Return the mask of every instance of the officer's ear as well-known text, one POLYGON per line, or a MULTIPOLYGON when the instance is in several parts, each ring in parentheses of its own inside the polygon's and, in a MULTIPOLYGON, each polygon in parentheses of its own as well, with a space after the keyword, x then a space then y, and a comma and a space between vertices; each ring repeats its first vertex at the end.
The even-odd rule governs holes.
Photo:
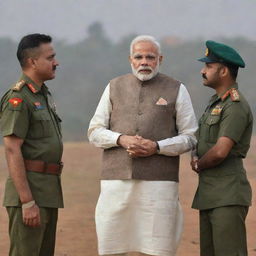
POLYGON ((161 64, 163 60, 163 56, 161 54, 159 57, 159 64, 161 64))
POLYGON ((222 69, 222 75, 226 77, 227 76, 229 75, 229 70, 227 66, 224 66, 222 69))
POLYGON ((219 75, 222 77, 226 77, 229 73, 228 67, 224 65, 221 65, 219 72, 219 75))
POLYGON ((29 59, 28 57, 26 63, 27 61, 27 67, 31 67, 34 68, 35 64, 35 62, 33 58, 29 57, 29 59))

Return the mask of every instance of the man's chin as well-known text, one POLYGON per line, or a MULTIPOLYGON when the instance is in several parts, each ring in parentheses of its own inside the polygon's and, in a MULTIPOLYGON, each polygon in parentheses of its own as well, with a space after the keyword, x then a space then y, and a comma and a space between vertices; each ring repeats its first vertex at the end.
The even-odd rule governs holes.
POLYGON ((159 71, 159 69, 157 65, 156 69, 152 70, 153 71, 149 70, 145 70, 147 69, 143 70, 143 69, 139 71, 134 68, 133 65, 131 65, 132 69, 132 73, 141 81, 146 81, 151 79, 156 76, 159 71))
POLYGON ((144 81, 145 81, 149 80, 153 78, 154 74, 152 72, 149 74, 144 74, 138 73, 136 76, 139 80, 144 81))
POLYGON ((52 74, 52 75, 46 78, 45 77, 45 81, 52 80, 55 78, 55 74, 52 74))
POLYGON ((206 87, 213 88, 212 85, 206 82, 203 82, 203 85, 206 87))

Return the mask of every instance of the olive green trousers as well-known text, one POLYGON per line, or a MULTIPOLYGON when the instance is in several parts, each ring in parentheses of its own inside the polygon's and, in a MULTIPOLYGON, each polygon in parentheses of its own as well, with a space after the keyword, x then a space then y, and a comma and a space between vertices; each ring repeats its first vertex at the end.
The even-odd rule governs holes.
POLYGON ((58 208, 40 208, 40 212, 41 224, 39 227, 29 227, 23 224, 22 215, 22 209, 19 207, 6 207, 9 218, 9 225, 10 247, 9 256, 54 256, 55 241, 56 233, 56 228, 58 216, 58 208))
POLYGON ((248 207, 234 205, 236 206, 228 206, 210 209, 208 210, 200 210, 200 256, 248 256, 247 249, 246 232, 245 221, 248 211, 248 207))

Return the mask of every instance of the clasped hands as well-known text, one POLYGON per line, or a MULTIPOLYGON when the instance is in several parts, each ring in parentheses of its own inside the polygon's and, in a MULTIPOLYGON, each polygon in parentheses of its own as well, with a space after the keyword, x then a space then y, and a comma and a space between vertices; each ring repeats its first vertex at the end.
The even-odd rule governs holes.
POLYGON ((157 143, 154 141, 147 139, 144 138, 138 135, 133 136, 125 135, 121 135, 118 139, 118 145, 119 145, 126 149, 130 157, 145 157, 150 156, 156 153, 157 151, 157 143))

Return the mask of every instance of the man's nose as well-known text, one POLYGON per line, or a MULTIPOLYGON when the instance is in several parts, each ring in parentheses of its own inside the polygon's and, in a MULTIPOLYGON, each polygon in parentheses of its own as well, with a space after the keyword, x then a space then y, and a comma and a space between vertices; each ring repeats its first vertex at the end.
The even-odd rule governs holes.
POLYGON ((148 66, 148 62, 146 58, 143 58, 141 62, 141 65, 146 66, 148 66))
POLYGON ((59 62, 55 59, 54 64, 55 66, 59 66, 59 62))

